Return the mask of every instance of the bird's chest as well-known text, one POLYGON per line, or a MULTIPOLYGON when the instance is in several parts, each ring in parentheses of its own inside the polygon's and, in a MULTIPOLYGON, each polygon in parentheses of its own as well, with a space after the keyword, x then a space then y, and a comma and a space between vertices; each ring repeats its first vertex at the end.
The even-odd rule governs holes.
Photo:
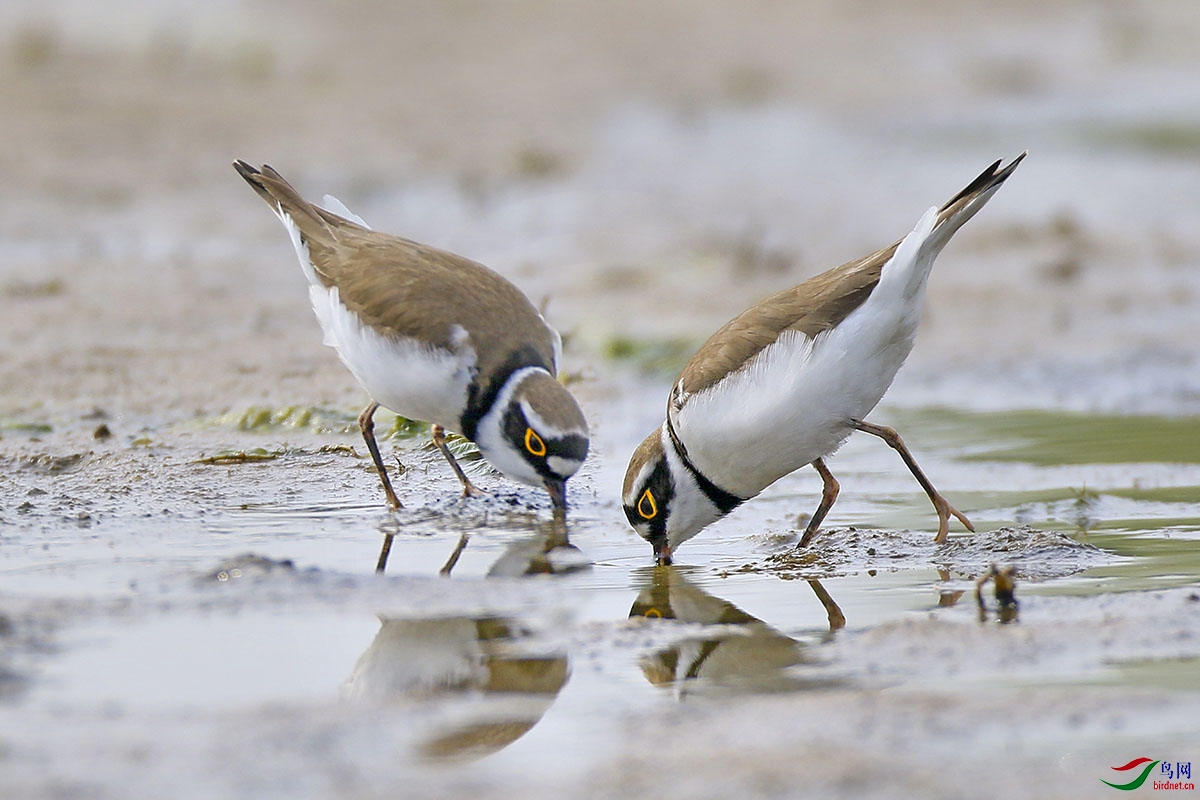
POLYGON ((435 346, 418 338, 383 334, 368 325, 339 301, 336 291, 313 285, 310 289, 310 298, 325 335, 325 344, 335 348, 341 360, 375 401, 396 413, 409 418, 438 424, 453 431, 459 431, 460 419, 467 405, 468 391, 475 372, 476 354, 466 330, 456 328, 451 349, 435 346))
POLYGON ((670 411, 677 432, 697 468, 724 490, 749 498, 783 476, 835 451, 852 431, 848 421, 865 416, 879 401, 895 373, 894 358, 874 346, 861 348, 862 340, 844 337, 849 331, 836 330, 816 338, 789 331, 738 370, 703 391, 684 398, 684 402, 670 411))

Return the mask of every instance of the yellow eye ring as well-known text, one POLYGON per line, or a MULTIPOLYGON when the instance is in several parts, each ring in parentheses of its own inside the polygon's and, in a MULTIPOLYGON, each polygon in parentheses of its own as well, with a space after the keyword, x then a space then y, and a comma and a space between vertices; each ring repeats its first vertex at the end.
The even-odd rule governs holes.
POLYGON ((646 489, 641 496, 636 507, 638 513, 644 520, 652 520, 657 516, 658 510, 653 494, 650 489, 646 489))
POLYGON ((653 607, 646 610, 642 615, 646 618, 655 618, 657 619, 662 618, 662 613, 656 608, 653 607))
POLYGON ((542 457, 546 455, 547 451, 546 445, 542 438, 531 428, 527 428, 524 439, 524 444, 527 451, 532 455, 536 457, 542 457))

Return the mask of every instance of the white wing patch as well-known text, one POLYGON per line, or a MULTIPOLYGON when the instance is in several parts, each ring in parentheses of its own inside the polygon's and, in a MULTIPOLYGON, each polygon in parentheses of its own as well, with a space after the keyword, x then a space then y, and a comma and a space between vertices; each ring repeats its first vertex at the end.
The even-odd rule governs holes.
POLYGON ((370 229, 370 226, 360 217, 350 210, 337 198, 329 194, 325 194, 322 199, 322 208, 359 225, 364 228, 370 229))

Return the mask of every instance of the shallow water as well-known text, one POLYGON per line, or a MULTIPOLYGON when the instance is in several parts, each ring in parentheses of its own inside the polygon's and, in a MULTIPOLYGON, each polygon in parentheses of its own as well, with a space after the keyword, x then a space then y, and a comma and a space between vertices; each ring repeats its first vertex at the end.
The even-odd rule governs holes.
MULTIPOLYGON (((6 700, 0 710, 9 788, 110 794, 117 775, 132 796, 152 795, 176 776, 191 795, 368 792, 413 773, 421 786, 499 794, 531 787, 575 785, 580 775, 603 775, 642 758, 680 725, 717 725, 718 738, 742 727, 783 727, 840 697, 839 711, 870 728, 932 700, 955 710, 915 736, 917 750, 956 740, 965 724, 980 733, 963 758, 984 758, 986 738, 1023 721, 1001 717, 979 696, 1049 694, 1081 722, 1038 738, 1037 751, 1085 754, 1079 771, 1102 774, 1111 753, 1151 746, 1184 760, 1195 737, 1200 658, 1199 463, 1158 464, 1128 449, 1130 462, 1081 463, 1055 415, 951 414, 936 408, 894 412, 930 474, 953 481, 955 502, 974 516, 977 534, 955 531, 947 545, 933 545, 929 505, 886 446, 856 439, 832 462, 844 488, 828 527, 807 553, 795 552, 796 515, 818 496, 816 476, 796 475, 679 549, 677 567, 652 567, 649 549, 619 523, 615 502, 591 491, 609 481, 609 466, 590 467, 579 482, 565 542, 536 492, 513 488, 485 472, 478 479, 494 493, 462 501, 417 439, 391 439, 414 469, 398 485, 408 508, 393 515, 377 504, 371 474, 335 449, 298 446, 289 458, 216 467, 231 484, 260 482, 275 473, 355 471, 356 499, 341 487, 273 502, 213 506, 199 513, 129 518, 103 511, 57 543, 53 492, 5 534, 6 700), (973 583, 992 564, 1016 567, 1019 621, 1001 626, 988 586, 981 619, 973 583), (1125 706, 1131 697, 1151 705, 1161 692, 1171 692, 1173 713, 1142 726, 1125 706), (987 448, 957 446, 961 426, 986 430, 987 448), (395 535, 386 578, 372 573, 386 533, 395 535), (464 533, 470 538, 449 578, 436 575, 464 533), (150 764, 129 776, 119 764, 150 764)), ((1172 421, 1071 414, 1070 420, 1122 441, 1172 421)), ((351 444, 353 435, 334 431, 305 434, 326 444, 351 444)), ((861 756, 879 745, 868 738, 844 743, 861 756)), ((1037 761, 1028 744, 1009 746, 1037 761)), ((264 434, 244 433, 246 448, 264 434)))

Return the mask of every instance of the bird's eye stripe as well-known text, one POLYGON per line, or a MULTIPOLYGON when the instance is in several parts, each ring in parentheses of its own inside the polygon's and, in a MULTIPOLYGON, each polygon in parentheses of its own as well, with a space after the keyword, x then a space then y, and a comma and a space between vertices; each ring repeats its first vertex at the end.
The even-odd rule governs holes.
POLYGON ((643 519, 650 520, 654 519, 657 515, 658 511, 655 499, 650 489, 646 489, 641 496, 638 502, 636 509, 638 513, 643 519))
POLYGON ((542 457, 546 455, 547 451, 546 444, 538 434, 531 428, 527 428, 524 439, 524 444, 527 451, 531 454, 537 457, 542 457))

